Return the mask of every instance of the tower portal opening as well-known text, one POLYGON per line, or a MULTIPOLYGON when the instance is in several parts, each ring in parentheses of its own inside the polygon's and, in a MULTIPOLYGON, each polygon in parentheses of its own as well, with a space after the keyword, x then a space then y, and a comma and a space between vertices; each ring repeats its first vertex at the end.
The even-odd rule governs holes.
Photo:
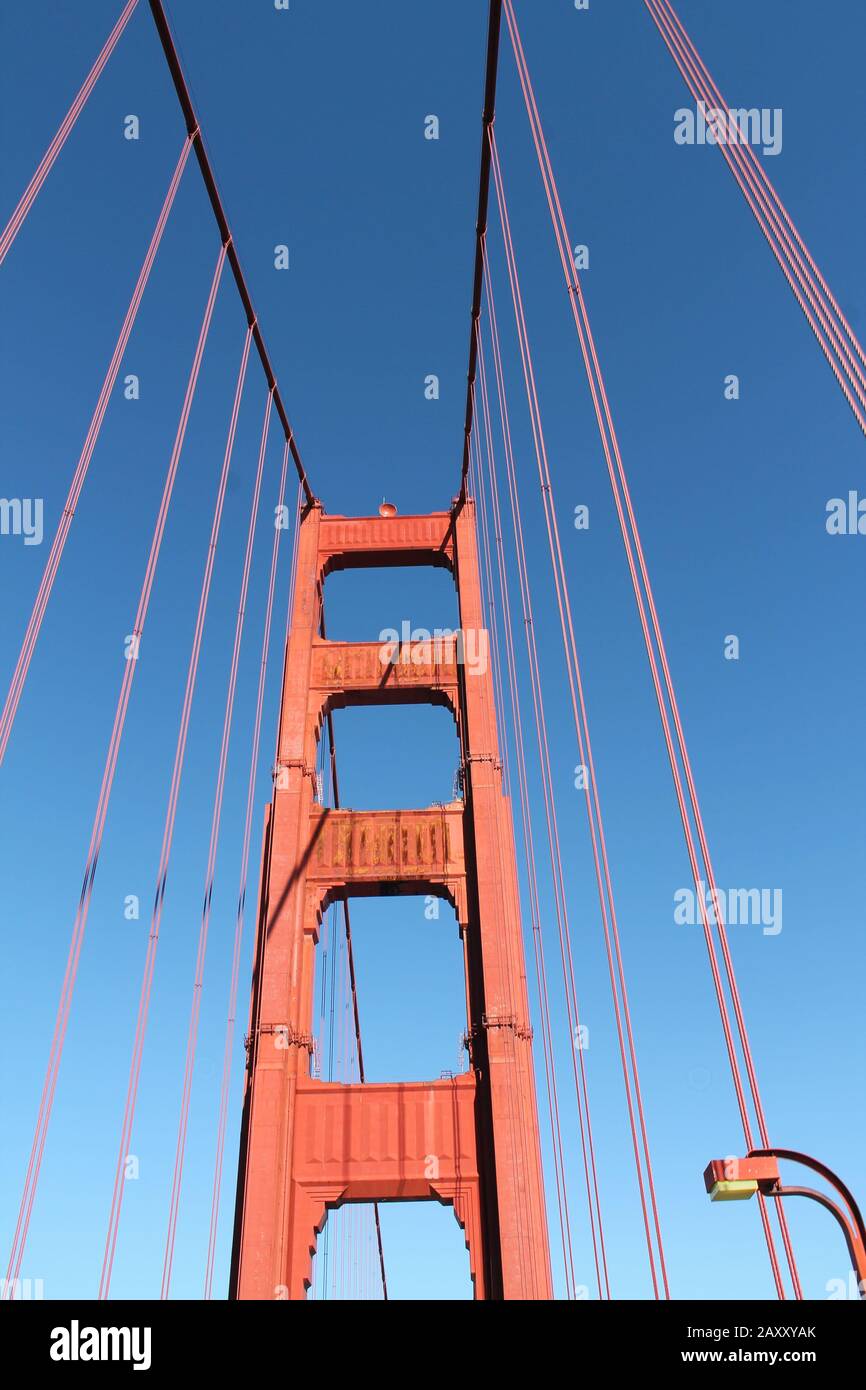
POLYGON ((328 639, 339 641, 372 641, 380 638, 380 634, 392 630, 401 634, 415 631, 433 634, 436 629, 456 629, 459 623, 457 597, 454 581, 447 569, 423 566, 397 566, 386 568, 362 568, 340 571, 327 575, 324 591, 324 607, 328 639))
MULTIPOLYGON (((469 1069, 464 1037, 467 1028, 464 955, 454 909, 443 897, 429 896, 361 897, 349 899, 352 946, 366 1080, 372 1082, 434 1080, 469 1069)), ((322 1081, 357 1082, 359 1078, 343 902, 332 903, 322 924, 317 952, 315 994, 315 1032, 318 1075, 322 1081)))
MULTIPOLYGON (((452 1206, 433 1201, 379 1202, 378 1211, 389 1301, 469 1301, 475 1297, 465 1240, 452 1206)), ((366 1203, 349 1203, 329 1211, 325 1227, 319 1235, 308 1300, 381 1301, 383 1288, 374 1205, 366 1203)))
POLYGON ((448 803, 458 798, 460 751, 454 721, 448 709, 424 705, 350 708, 333 711, 333 719, 341 805, 348 808, 386 809, 392 807, 421 808, 439 803, 448 803))

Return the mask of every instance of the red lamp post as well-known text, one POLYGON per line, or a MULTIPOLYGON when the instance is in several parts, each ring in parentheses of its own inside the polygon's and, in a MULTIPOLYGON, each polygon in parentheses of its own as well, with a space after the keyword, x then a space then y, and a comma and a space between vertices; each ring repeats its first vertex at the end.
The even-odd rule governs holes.
POLYGON ((704 1173, 705 1188, 713 1201, 748 1199, 757 1192, 772 1198, 799 1196, 810 1198, 830 1211, 842 1228, 856 1275, 861 1299, 866 1297, 866 1225, 855 1200, 846 1185, 825 1165, 808 1155, 787 1149, 753 1149, 743 1158, 718 1159, 710 1162, 704 1173), (778 1164, 780 1159, 797 1163, 815 1172, 831 1185, 842 1199, 845 1208, 821 1191, 803 1186, 787 1186, 782 1184, 778 1164))

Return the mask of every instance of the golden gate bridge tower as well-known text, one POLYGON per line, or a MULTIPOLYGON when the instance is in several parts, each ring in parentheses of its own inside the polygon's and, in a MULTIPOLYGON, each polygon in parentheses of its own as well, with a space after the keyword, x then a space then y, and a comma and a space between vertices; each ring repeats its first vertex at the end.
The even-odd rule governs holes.
POLYGON ((326 515, 318 503, 306 507, 301 520, 293 608, 285 663, 274 795, 266 815, 231 1282, 232 1297, 243 1299, 304 1298, 311 1281, 311 1259, 329 1210, 349 1202, 435 1200, 452 1206, 465 1235, 476 1298, 549 1299, 552 1295, 511 807, 503 789, 492 672, 488 663, 462 662, 463 633, 482 634, 483 620, 474 502, 463 494, 452 510, 425 515, 354 518, 326 515), (381 1084, 340 1084, 311 1077, 312 1023, 316 944, 323 911, 337 898, 391 894, 437 894, 454 907, 464 948, 469 1071, 449 1079, 381 1084), (453 713, 459 742, 465 799, 444 806, 373 811, 324 808, 315 800, 317 748, 329 712, 347 705, 444 704, 453 713), (438 565, 452 572, 458 594, 460 629, 453 637, 383 649, 382 642, 331 642, 322 635, 322 594, 325 577, 334 570, 394 565, 438 565))

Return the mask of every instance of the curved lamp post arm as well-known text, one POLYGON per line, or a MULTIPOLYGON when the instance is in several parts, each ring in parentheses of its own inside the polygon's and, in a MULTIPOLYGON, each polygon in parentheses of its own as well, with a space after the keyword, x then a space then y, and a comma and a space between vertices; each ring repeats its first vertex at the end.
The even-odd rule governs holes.
POLYGON ((866 1299, 866 1226, 859 1208, 849 1189, 831 1169, 809 1155, 788 1149, 752 1149, 745 1158, 713 1160, 704 1172, 705 1186, 713 1201, 747 1199, 759 1191, 766 1197, 803 1196, 815 1201, 830 1211, 842 1228, 857 1278, 860 1297, 866 1299), (831 1185, 843 1200, 846 1210, 821 1191, 801 1186, 783 1186, 778 1167, 779 1160, 795 1162, 815 1172, 831 1185))

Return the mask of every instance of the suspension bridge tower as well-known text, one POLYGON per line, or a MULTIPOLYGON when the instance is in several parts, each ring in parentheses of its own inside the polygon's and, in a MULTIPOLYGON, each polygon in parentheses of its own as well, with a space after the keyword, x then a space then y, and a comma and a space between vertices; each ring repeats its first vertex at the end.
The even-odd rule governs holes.
POLYGON ((274 795, 267 809, 254 967, 230 1296, 240 1299, 306 1298, 318 1235, 330 1209, 352 1202, 435 1200, 452 1206, 465 1237, 477 1299, 550 1299, 552 1294, 511 806, 503 791, 493 681, 488 660, 464 661, 464 634, 473 636, 476 656, 486 650, 474 503, 464 497, 451 510, 424 515, 351 518, 327 515, 318 503, 306 507, 300 523, 294 603, 285 666, 274 795), (464 948, 469 1070, 452 1078, 381 1084, 343 1084, 321 1081, 311 1074, 315 953, 323 913, 338 898, 387 894, 438 895, 454 907, 464 948), (456 721, 463 772, 464 798, 443 806, 383 811, 326 809, 316 798, 317 747, 328 712, 349 705, 425 703, 448 706, 456 721), (452 572, 458 593, 460 630, 453 638, 383 650, 382 642, 332 642, 322 636, 322 587, 329 572, 363 566, 439 565, 452 572))

